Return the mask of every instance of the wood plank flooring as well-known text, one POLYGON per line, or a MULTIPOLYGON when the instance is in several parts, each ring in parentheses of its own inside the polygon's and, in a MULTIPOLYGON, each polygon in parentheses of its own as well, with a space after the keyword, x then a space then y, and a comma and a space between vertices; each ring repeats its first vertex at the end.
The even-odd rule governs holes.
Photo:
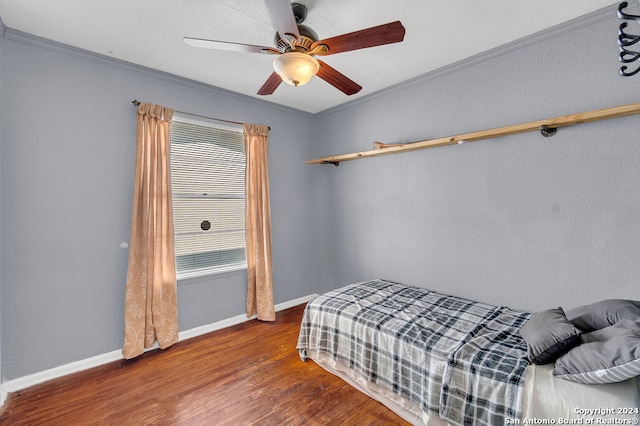
POLYGON ((254 320, 178 343, 168 349, 151 351, 133 360, 123 360, 47 382, 9 395, 0 417, 0 425, 119 425, 404 425, 408 424, 383 405, 365 395, 310 361, 302 362, 295 347, 304 305, 277 312, 277 320, 271 323, 254 320))

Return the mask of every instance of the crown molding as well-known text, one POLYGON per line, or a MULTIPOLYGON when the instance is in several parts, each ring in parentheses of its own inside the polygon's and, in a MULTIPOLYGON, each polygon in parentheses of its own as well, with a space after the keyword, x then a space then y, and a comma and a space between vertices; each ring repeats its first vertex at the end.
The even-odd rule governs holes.
MULTIPOLYGON (((420 82, 432 80, 457 71, 530 46, 546 41, 609 19, 617 19, 617 3, 566 22, 464 59, 410 79, 351 101, 316 113, 311 113, 264 100, 258 99, 235 92, 132 63, 46 39, 9 28, 5 27, 0 17, 0 37, 10 40, 63 53, 79 55, 95 60, 105 62, 172 83, 227 96, 234 97, 270 108, 307 117, 325 116, 370 100, 401 88, 420 82)), ((636 7, 640 6, 640 1, 633 1, 630 6, 636 7)))
POLYGON ((71 54, 91 60, 107 63, 127 70, 146 75, 149 77, 165 81, 171 83, 203 91, 236 98, 273 109, 308 117, 314 116, 311 113, 271 102, 266 100, 257 99, 243 94, 193 80, 158 70, 111 57, 44 38, 10 28, 6 28, 0 36, 5 39, 64 54, 71 54))
POLYGON ((401 88, 409 86, 419 82, 423 82, 439 78, 446 75, 510 53, 546 41, 609 19, 617 19, 617 3, 590 13, 513 41, 461 60, 380 90, 354 100, 314 114, 320 116, 329 115, 347 108, 351 108, 357 105, 401 88))

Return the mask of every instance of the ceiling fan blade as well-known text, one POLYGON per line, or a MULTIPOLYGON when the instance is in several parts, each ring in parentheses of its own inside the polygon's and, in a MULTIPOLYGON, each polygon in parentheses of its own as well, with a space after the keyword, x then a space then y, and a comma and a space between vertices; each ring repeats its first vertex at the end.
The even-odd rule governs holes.
POLYGON ((318 50, 315 54, 320 55, 329 55, 349 51, 372 47, 387 44, 395 43, 403 41, 405 33, 405 29, 400 21, 393 22, 373 27, 314 42, 309 49, 312 51, 317 47, 323 45, 327 46, 327 51, 318 50))
POLYGON ((253 45, 221 41, 187 37, 183 37, 183 42, 188 45, 193 47, 213 49, 238 52, 259 53, 272 53, 279 54, 280 52, 271 47, 253 45))
POLYGON ((286 34, 292 34, 297 40, 300 36, 290 0, 264 0, 269 11, 272 20, 277 30, 278 34, 282 37, 286 34))
POLYGON ((359 92, 362 88, 362 87, 335 69, 331 67, 322 61, 318 60, 320 67, 316 75, 341 91, 347 95, 352 95, 359 92))
POLYGON ((275 72, 273 72, 257 93, 259 95, 269 95, 273 93, 281 83, 282 81, 281 77, 275 72))

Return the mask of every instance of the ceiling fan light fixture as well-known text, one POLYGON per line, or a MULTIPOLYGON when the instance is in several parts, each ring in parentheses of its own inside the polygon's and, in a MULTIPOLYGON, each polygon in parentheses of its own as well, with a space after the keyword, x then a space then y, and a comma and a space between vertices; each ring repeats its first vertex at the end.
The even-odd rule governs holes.
POLYGON ((275 71, 282 79, 287 84, 295 86, 300 86, 308 83, 313 76, 318 72, 320 66, 318 61, 312 56, 308 54, 300 52, 288 52, 278 56, 274 59, 273 66, 275 71))

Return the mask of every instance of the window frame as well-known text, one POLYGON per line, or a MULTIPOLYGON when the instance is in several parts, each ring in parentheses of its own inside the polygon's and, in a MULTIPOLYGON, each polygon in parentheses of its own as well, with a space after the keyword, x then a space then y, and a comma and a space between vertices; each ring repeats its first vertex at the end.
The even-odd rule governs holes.
MULTIPOLYGON (((246 241, 243 246, 245 252, 244 261, 220 266, 211 266, 199 268, 195 268, 184 271, 178 271, 176 263, 176 276, 178 281, 183 280, 230 273, 234 272, 247 270, 246 251, 246 241)), ((224 130, 236 132, 243 134, 243 128, 242 124, 235 124, 183 113, 175 112, 171 122, 176 122, 211 127, 224 130)), ((246 188, 244 188, 244 196, 232 195, 224 196, 212 195, 202 196, 185 194, 183 195, 176 195, 172 190, 172 201, 177 198, 184 199, 239 199, 246 200, 246 188)), ((173 153, 173 137, 170 133, 170 145, 173 153)), ((243 216, 243 226, 242 231, 245 232, 246 228, 244 224, 245 213, 243 216)), ((171 168, 172 185, 173 187, 173 168, 171 168)), ((246 171, 246 156, 244 165, 246 171)), ((172 209, 175 215, 175 211, 172 204, 172 209)), ((244 146, 244 136, 243 139, 243 148, 244 146)))

